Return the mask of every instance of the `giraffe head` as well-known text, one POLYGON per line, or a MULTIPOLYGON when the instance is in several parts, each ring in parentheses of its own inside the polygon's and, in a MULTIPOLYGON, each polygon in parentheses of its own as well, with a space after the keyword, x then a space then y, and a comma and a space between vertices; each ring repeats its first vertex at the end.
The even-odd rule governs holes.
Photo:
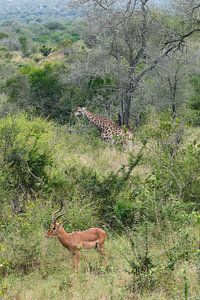
POLYGON ((73 114, 76 116, 84 115, 86 111, 86 108, 84 107, 78 107, 75 113, 73 114))

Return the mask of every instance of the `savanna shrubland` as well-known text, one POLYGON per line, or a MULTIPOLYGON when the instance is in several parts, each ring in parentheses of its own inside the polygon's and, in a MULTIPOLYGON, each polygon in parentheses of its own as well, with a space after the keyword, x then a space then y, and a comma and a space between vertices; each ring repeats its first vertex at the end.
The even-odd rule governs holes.
MULTIPOLYGON (((119 1, 91 1, 86 10, 91 9, 87 18, 70 21, 55 18, 42 20, 42 15, 37 18, 31 14, 19 16, 19 21, 1 21, 0 44, 0 230, 0 298, 7 299, 152 299, 199 299, 200 273, 199 238, 200 217, 199 212, 199 170, 200 164, 199 127, 199 5, 192 1, 174 1, 173 12, 152 8, 147 1, 127 1, 126 10, 119 1), (54 239, 46 240, 45 235, 51 220, 51 214, 60 207, 60 201, 64 202, 63 213, 64 228, 70 232, 99 226, 107 232, 106 250, 108 266, 103 266, 96 251, 82 252, 81 268, 79 273, 74 273, 69 252, 54 239), (105 143, 99 137, 99 133, 86 119, 73 117, 77 106, 84 106, 93 113, 100 114, 122 124, 130 125, 134 133, 133 148, 126 151, 122 145, 105 143)), ((71 4, 80 5, 80 1, 70 1, 71 4)), ((51 11, 42 5, 39 10, 51 11)))
POLYGON ((1 217, 0 228, 0 270, 1 282, 0 293, 6 299, 14 298, 25 299, 177 299, 199 298, 199 228, 200 222, 198 197, 199 193, 199 161, 200 149, 198 141, 200 133, 198 129, 180 124, 180 120, 171 118, 169 113, 155 115, 154 111, 135 136, 133 149, 129 153, 116 146, 106 144, 86 131, 79 135, 80 127, 72 126, 61 126, 38 117, 31 117, 23 113, 2 118, 0 122, 0 163, 1 167, 0 186, 0 211, 1 217), (107 269, 101 265, 100 260, 95 252, 82 253, 81 271, 78 275, 74 273, 70 260, 70 254, 53 239, 47 241, 44 236, 50 222, 52 212, 58 208, 61 199, 64 203, 65 223, 64 228, 70 232, 96 226, 104 228, 108 233, 108 240, 106 244, 108 263, 107 269))

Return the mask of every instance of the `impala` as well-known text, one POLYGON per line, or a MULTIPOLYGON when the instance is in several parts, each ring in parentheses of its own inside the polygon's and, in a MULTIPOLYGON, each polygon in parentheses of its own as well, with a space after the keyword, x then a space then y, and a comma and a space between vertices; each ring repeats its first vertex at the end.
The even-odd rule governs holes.
POLYGON ((83 249, 87 250, 90 249, 96 249, 99 253, 100 255, 104 256, 104 245, 106 237, 106 232, 103 230, 99 228, 92 228, 82 231, 78 231, 70 233, 66 232, 64 228, 63 227, 63 223, 58 223, 57 220, 64 214, 55 215, 58 213, 62 210, 63 205, 61 201, 61 206, 59 210, 52 214, 52 221, 50 225, 50 228, 46 234, 46 237, 50 238, 51 237, 57 236, 58 239, 60 243, 72 253, 73 257, 73 263, 76 270, 78 270, 80 265, 80 251, 83 249))

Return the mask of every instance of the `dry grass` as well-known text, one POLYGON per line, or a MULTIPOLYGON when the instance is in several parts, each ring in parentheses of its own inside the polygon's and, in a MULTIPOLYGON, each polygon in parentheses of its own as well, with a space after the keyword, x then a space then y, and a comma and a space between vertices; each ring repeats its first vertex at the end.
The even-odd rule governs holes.
MULTIPOLYGON (((70 135, 65 133, 64 138, 65 139, 61 138, 60 143, 59 153, 59 157, 57 157, 57 161, 62 161, 65 165, 72 164, 79 164, 91 168, 97 172, 101 174, 106 174, 112 171, 117 171, 123 166, 129 165, 130 154, 136 157, 142 147, 142 143, 137 141, 136 141, 131 149, 127 150, 121 147, 104 142, 99 138, 93 138, 85 136, 77 135, 70 135)), ((144 149, 143 162, 136 167, 133 171, 135 175, 144 176, 151 174, 151 167, 149 163, 149 159, 152 152, 151 152, 153 145, 151 144, 144 149)))

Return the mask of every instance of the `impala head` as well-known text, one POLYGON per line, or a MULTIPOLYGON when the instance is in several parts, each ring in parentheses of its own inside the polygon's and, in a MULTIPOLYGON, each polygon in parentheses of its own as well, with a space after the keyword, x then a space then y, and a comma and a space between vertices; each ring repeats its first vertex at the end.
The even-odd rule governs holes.
POLYGON ((73 114, 76 116, 84 115, 86 111, 86 108, 84 107, 78 107, 75 113, 73 114))
POLYGON ((58 210, 52 214, 52 221, 50 225, 50 227, 46 234, 46 237, 50 237, 57 236, 59 233, 62 226, 62 223, 55 222, 63 215, 63 213, 58 215, 56 214, 58 213, 62 210, 63 206, 63 202, 61 201, 59 210, 58 210))
POLYGON ((50 237, 48 238, 55 236, 57 236, 59 233, 62 226, 62 223, 54 222, 56 223, 52 223, 51 222, 50 227, 46 234, 46 237, 50 237))

